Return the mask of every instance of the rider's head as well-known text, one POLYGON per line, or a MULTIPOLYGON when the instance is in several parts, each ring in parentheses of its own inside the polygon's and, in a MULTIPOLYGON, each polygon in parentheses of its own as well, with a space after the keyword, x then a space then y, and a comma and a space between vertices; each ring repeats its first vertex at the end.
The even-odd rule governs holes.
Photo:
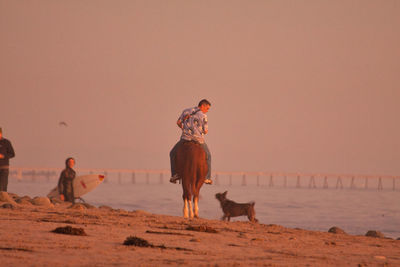
POLYGON ((199 109, 204 113, 207 113, 211 105, 211 104, 208 100, 204 99, 200 101, 198 105, 199 109))

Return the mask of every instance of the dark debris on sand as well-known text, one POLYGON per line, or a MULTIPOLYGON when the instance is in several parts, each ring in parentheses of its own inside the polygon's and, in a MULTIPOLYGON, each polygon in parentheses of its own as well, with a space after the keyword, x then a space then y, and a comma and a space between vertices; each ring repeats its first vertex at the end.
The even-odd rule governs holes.
POLYGON ((142 238, 134 236, 130 236, 128 237, 127 237, 123 244, 124 245, 128 246, 147 247, 153 248, 170 249, 185 251, 193 251, 190 249, 183 248, 177 247, 166 247, 165 245, 161 245, 157 246, 150 243, 146 240, 142 238))
POLYGON ((1 207, 5 209, 14 209, 14 206, 13 205, 9 203, 6 203, 1 206, 1 207))
POLYGON ((33 250, 25 248, 11 247, 0 247, 0 250, 15 251, 31 252, 35 252, 33 250))
POLYGON ((127 246, 131 246, 146 247, 154 247, 154 245, 153 245, 146 240, 135 236, 130 236, 128 237, 127 237, 123 244, 127 246))
POLYGON ((201 232, 214 233, 218 233, 218 231, 213 228, 209 226, 203 225, 199 226, 189 226, 185 229, 187 230, 201 232))
POLYGON ((74 228, 70 226, 66 226, 64 227, 59 227, 52 231, 51 232, 62 234, 75 235, 83 236, 87 236, 83 228, 74 228))
POLYGON ((191 236, 192 238, 193 234, 187 234, 176 232, 163 232, 155 231, 147 230, 146 233, 155 234, 168 235, 172 235, 187 236, 191 236))

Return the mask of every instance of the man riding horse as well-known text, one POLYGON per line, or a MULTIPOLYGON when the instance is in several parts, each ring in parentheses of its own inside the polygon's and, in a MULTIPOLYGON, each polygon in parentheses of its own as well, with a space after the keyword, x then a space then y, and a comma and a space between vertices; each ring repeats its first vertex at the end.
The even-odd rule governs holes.
POLYGON ((178 174, 176 168, 176 152, 179 146, 184 142, 190 141, 195 142, 201 145, 204 150, 206 154, 206 158, 208 169, 204 183, 208 184, 212 184, 211 175, 211 156, 207 145, 204 140, 204 135, 208 133, 208 127, 207 116, 206 114, 210 108, 211 104, 208 100, 204 99, 199 102, 198 107, 189 108, 184 110, 181 115, 178 119, 177 124, 182 130, 181 138, 178 142, 173 148, 170 153, 171 171, 172 175, 170 181, 171 183, 175 183, 182 178, 178 174))

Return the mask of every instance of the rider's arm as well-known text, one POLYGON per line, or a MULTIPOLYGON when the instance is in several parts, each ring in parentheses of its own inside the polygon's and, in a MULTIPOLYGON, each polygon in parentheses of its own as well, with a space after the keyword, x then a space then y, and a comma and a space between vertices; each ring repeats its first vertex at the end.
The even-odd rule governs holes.
POLYGON ((179 118, 178 117, 177 123, 178 127, 182 129, 183 129, 183 122, 185 122, 190 116, 189 112, 188 110, 184 110, 179 118))
POLYGON ((206 134, 208 133, 208 123, 207 116, 205 116, 203 120, 203 133, 206 134))
POLYGON ((182 129, 183 127, 182 122, 179 118, 177 122, 178 127, 182 129))

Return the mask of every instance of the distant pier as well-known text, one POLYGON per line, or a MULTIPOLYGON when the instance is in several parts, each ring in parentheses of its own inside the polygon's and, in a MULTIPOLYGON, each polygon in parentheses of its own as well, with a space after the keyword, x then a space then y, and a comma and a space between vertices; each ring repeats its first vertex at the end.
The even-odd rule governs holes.
MULTIPOLYGON (((273 188, 298 188, 321 189, 335 189, 340 190, 344 189, 361 190, 387 190, 400 191, 400 176, 384 175, 348 174, 299 173, 271 172, 237 172, 215 171, 212 176, 215 185, 238 186, 255 186, 273 188)), ((105 182, 123 184, 169 184, 170 170, 123 169, 76 169, 78 175, 98 173, 106 176, 105 182)), ((62 170, 61 168, 14 167, 10 168, 10 179, 15 179, 19 181, 46 182, 57 181, 62 170)))

